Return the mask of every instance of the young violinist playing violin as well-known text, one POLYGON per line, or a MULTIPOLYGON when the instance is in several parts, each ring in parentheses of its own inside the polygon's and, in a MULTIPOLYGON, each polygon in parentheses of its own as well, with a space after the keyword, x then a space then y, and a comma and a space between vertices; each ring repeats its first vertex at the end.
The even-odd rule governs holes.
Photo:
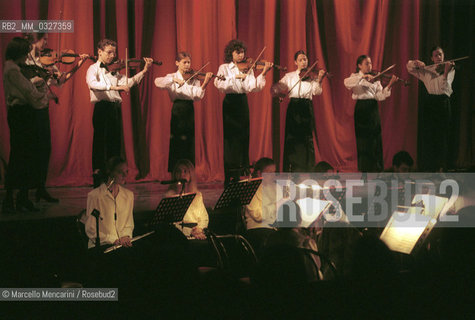
POLYGON ((6 195, 2 205, 2 213, 13 213, 17 211, 39 211, 28 198, 28 190, 37 187, 37 166, 38 160, 35 148, 37 143, 37 135, 35 111, 48 107, 48 95, 45 80, 37 76, 28 79, 20 68, 24 63, 32 47, 26 39, 17 37, 8 43, 3 71, 3 85, 5 94, 8 122, 10 133, 10 155, 5 180, 6 195), (16 199, 16 210, 14 204, 13 193, 14 189, 19 189, 16 199))
POLYGON ((172 172, 178 160, 182 159, 186 159, 195 164, 195 140, 194 109, 193 102, 202 99, 205 93, 205 89, 213 75, 211 72, 206 73, 203 83, 201 84, 196 75, 192 78, 195 72, 191 68, 191 55, 185 52, 178 52, 175 63, 178 68, 177 72, 168 74, 164 77, 159 77, 155 79, 155 83, 156 87, 167 90, 170 98, 173 102, 170 129, 170 141, 169 150, 168 171, 172 172))
MULTIPOLYGON (((45 187, 51 151, 51 142, 50 123, 49 110, 48 105, 44 108, 34 110, 36 118, 38 131, 37 136, 36 152, 38 161, 38 182, 36 194, 36 201, 38 202, 42 199, 48 202, 55 203, 60 201, 56 198, 52 197, 47 191, 45 187)), ((47 85, 59 87, 63 85, 83 64, 88 55, 84 54, 79 56, 80 58, 76 66, 67 72, 61 73, 55 64, 46 66, 42 62, 41 55, 46 48, 48 36, 46 33, 34 33, 24 36, 32 44, 32 49, 25 62, 28 65, 47 69, 53 76, 47 80, 47 85)))
POLYGON ((105 161, 115 156, 121 156, 122 119, 121 106, 122 99, 120 93, 122 90, 128 92, 133 85, 140 83, 153 61, 151 58, 144 58, 145 62, 143 70, 131 78, 127 78, 123 75, 117 72, 111 72, 108 67, 116 58, 117 43, 114 40, 104 39, 98 42, 98 61, 89 67, 86 76, 86 81, 90 91, 90 97, 91 101, 94 105, 93 120, 93 125, 94 129, 93 140, 92 161, 94 186, 98 187, 102 179, 100 173, 105 171, 105 161))
POLYGON ((354 117, 358 166, 359 172, 380 172, 384 170, 381 129, 381 123, 377 101, 382 101, 389 97, 391 93, 391 87, 398 78, 393 75, 387 86, 383 88, 380 81, 374 81, 372 73, 372 62, 370 57, 366 55, 362 55, 357 58, 356 65, 356 73, 354 73, 344 80, 344 85, 350 90, 352 90, 352 98, 357 101, 355 106, 354 117))
POLYGON ((438 46, 431 49, 431 59, 435 66, 426 66, 421 60, 410 60, 407 64, 407 71, 423 82, 428 93, 424 102, 419 111, 418 129, 419 135, 418 145, 420 164, 420 169, 433 172, 446 169, 449 163, 449 155, 450 145, 449 140, 450 134, 451 112, 450 97, 453 91, 452 84, 455 75, 454 62, 448 62, 444 63, 444 51, 438 46))
POLYGON ((267 73, 274 64, 270 62, 266 62, 262 72, 258 77, 254 77, 254 71, 251 69, 246 72, 240 71, 239 64, 245 61, 246 45, 241 41, 236 39, 230 41, 226 46, 224 51, 225 63, 220 66, 218 72, 218 76, 224 76, 226 80, 215 79, 214 84, 218 89, 226 94, 223 103, 223 122, 224 144, 224 156, 225 186, 232 180, 239 180, 240 172, 240 168, 247 168, 249 165, 249 132, 250 128, 249 119, 249 109, 247 97, 247 93, 253 92, 257 92, 263 89, 266 83, 265 78, 267 73))
POLYGON ((314 116, 312 100, 312 95, 320 95, 322 91, 321 83, 326 72, 323 70, 310 74, 307 79, 301 79, 301 75, 305 73, 308 66, 308 59, 306 54, 303 50, 299 50, 294 54, 295 65, 298 67, 296 71, 287 73, 279 82, 283 84, 289 89, 293 89, 289 92, 290 102, 287 108, 284 146, 283 169, 286 172, 292 171, 299 172, 308 172, 315 165, 315 153, 313 141, 313 134, 315 130, 314 116))

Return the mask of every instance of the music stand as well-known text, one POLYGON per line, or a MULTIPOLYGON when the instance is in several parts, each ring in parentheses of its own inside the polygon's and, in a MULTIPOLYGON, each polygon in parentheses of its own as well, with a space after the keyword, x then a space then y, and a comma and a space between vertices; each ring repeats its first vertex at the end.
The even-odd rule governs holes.
POLYGON ((256 178, 254 179, 244 180, 237 182, 229 184, 224 190, 215 206, 214 210, 225 208, 243 206, 249 204, 251 201, 262 182, 262 178, 256 178))
POLYGON ((167 224, 171 224, 182 221, 188 209, 195 197, 196 193, 179 196, 168 197, 162 199, 157 207, 154 215, 151 220, 149 225, 154 228, 163 225, 167 224))

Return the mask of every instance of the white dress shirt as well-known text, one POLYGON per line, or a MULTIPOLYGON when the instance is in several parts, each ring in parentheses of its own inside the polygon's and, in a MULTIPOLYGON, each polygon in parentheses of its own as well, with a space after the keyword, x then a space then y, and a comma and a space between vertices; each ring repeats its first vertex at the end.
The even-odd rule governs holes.
POLYGON ((408 72, 416 77, 423 82, 429 94, 436 95, 440 95, 444 94, 450 97, 453 91, 452 88, 452 83, 454 79, 455 74, 455 70, 453 69, 449 71, 446 79, 442 74, 438 74, 435 70, 435 68, 424 68, 416 69, 415 61, 409 60, 407 64, 407 68, 408 72))
POLYGON ((294 87, 291 91, 289 95, 290 98, 303 98, 311 100, 313 95, 319 95, 322 93, 322 89, 321 84, 317 81, 300 81, 300 71, 290 72, 285 74, 285 76, 278 82, 285 84, 289 90, 294 87))
POLYGON ((6 102, 7 107, 10 107, 14 105, 23 105, 27 104, 36 109, 42 109, 48 106, 48 100, 46 84, 44 81, 37 87, 28 79, 22 74, 19 66, 11 60, 7 60, 4 65, 3 76, 3 83, 6 102))
POLYGON ((173 79, 175 78, 177 79, 184 80, 184 79, 180 71, 174 73, 168 74, 164 77, 157 77, 155 80, 155 86, 161 89, 167 89, 168 93, 172 102, 178 99, 185 100, 192 100, 196 101, 201 99, 204 97, 205 91, 201 87, 200 81, 196 79, 193 79, 180 87, 179 84, 175 83, 173 79))
POLYGON ((224 76, 227 80, 220 80, 217 78, 215 78, 214 83, 217 89, 227 94, 230 93, 245 94, 251 92, 257 92, 263 89, 266 83, 265 77, 261 73, 256 79, 252 69, 244 80, 236 79, 236 75, 242 74, 237 66, 232 62, 230 63, 222 64, 219 68, 217 75, 224 76))
POLYGON ((373 83, 369 82, 363 78, 364 73, 360 71, 358 73, 354 73, 344 80, 344 85, 348 88, 346 89, 352 90, 352 99, 356 100, 373 99, 380 101, 382 101, 391 95, 391 90, 387 88, 383 88, 379 80, 373 83))
MULTIPOLYGON (((197 223, 197 227, 202 229, 207 228, 209 221, 209 217, 205 206, 203 201, 203 197, 201 192, 197 191, 195 197, 190 205, 183 219, 182 223, 197 223)), ((187 238, 192 238, 191 234, 192 228, 180 226, 177 222, 176 226, 187 238)), ((165 195, 167 197, 179 196, 173 190, 169 190, 165 195)))
MULTIPOLYGON (((101 63, 99 60, 89 67, 86 76, 86 81, 90 90, 90 95, 91 103, 95 103, 102 100, 112 102, 122 102, 120 92, 116 90, 111 90, 111 86, 121 86, 126 85, 126 76, 119 73, 110 72, 105 69, 100 67, 101 63)), ((140 83, 144 76, 144 71, 142 70, 133 77, 128 79, 127 84, 129 88, 136 84, 140 83)))
POLYGON ((96 236, 96 218, 90 214, 94 209, 98 210, 100 214, 99 231, 101 245, 108 244, 112 244, 118 239, 127 236, 132 237, 134 226, 133 214, 134 198, 133 192, 119 185, 119 191, 115 200, 111 193, 107 188, 105 184, 101 184, 99 187, 89 192, 87 199, 87 208, 85 226, 85 230, 89 239, 88 248, 94 247, 96 236))

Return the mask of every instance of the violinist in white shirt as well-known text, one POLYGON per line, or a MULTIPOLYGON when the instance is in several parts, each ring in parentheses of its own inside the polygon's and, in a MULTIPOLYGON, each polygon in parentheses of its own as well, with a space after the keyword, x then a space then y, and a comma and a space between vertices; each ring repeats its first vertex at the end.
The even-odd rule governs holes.
POLYGON ((314 114, 312 100, 312 95, 320 95, 322 91, 321 83, 326 72, 323 70, 318 71, 316 77, 309 76, 307 79, 301 79, 300 72, 305 73, 305 70, 308 66, 308 59, 306 54, 302 49, 295 53, 294 58, 297 71, 287 73, 279 82, 285 85, 289 91, 290 102, 287 109, 286 120, 284 145, 283 168, 283 172, 303 172, 310 171, 315 163, 315 153, 313 139, 313 134, 315 130, 314 114))
POLYGON ((202 85, 196 76, 191 79, 194 73, 191 67, 191 57, 189 53, 185 52, 179 52, 176 57, 175 62, 178 69, 175 73, 168 74, 164 77, 159 77, 155 79, 155 86, 161 89, 165 89, 168 91, 170 98, 173 102, 170 129, 170 141, 169 150, 168 171, 171 172, 179 159, 187 159, 195 164, 195 133, 194 108, 193 101, 201 100, 204 96, 206 88, 213 74, 210 72, 206 73, 202 85))
POLYGON ((224 76, 226 80, 215 79, 214 83, 218 90, 226 94, 223 103, 224 162, 225 178, 225 186, 233 179, 239 180, 239 172, 236 168, 249 167, 249 136, 250 132, 249 115, 249 109, 247 97, 247 93, 253 92, 257 92, 263 89, 266 83, 265 77, 267 73, 274 64, 270 62, 266 62, 260 75, 256 77, 252 69, 246 72, 240 71, 239 64, 245 61, 246 47, 242 41, 236 39, 230 41, 226 46, 224 51, 225 59, 225 63, 220 66, 218 72, 218 76, 224 76))
POLYGON ((104 39, 98 43, 98 61, 89 67, 86 76, 86 81, 90 91, 90 97, 91 101, 94 105, 93 122, 94 132, 93 138, 92 165, 94 173, 94 186, 98 186, 100 179, 99 172, 104 170, 106 160, 121 154, 122 118, 121 105, 122 99, 119 92, 123 91, 128 92, 133 85, 140 83, 153 61, 151 58, 144 58, 145 64, 143 70, 131 78, 127 78, 123 75, 117 72, 112 72, 109 68, 116 58, 117 43, 114 40, 104 39))
MULTIPOLYGON (((53 204, 60 201, 56 198, 52 197, 47 191, 45 187, 48 170, 51 151, 51 139, 50 126, 49 105, 45 106, 47 107, 35 110, 35 115, 38 129, 37 138, 36 151, 38 159, 38 184, 36 194, 36 201, 38 202, 42 199, 53 204)), ((32 44, 32 49, 26 61, 26 64, 36 66, 50 70, 55 76, 48 79, 47 84, 51 86, 61 87, 67 80, 72 79, 72 76, 83 64, 88 57, 87 53, 79 55, 79 59, 76 65, 67 72, 61 73, 56 65, 43 65, 41 55, 44 50, 51 50, 46 48, 48 41, 48 33, 32 33, 26 35, 27 40, 32 44)))
POLYGON ((372 70, 372 62, 370 57, 366 55, 362 55, 357 58, 356 65, 356 72, 352 74, 344 80, 344 84, 348 89, 352 91, 352 98, 357 101, 355 106, 354 119, 357 151, 358 169, 361 172, 382 172, 384 168, 381 129, 381 123, 377 101, 383 101, 391 95, 391 87, 398 78, 394 75, 384 89, 380 81, 373 81, 374 75, 371 74, 372 70))
POLYGON ((418 122, 418 131, 419 135, 418 144, 420 169, 432 172, 447 169, 449 162, 451 119, 451 112, 450 97, 453 93, 452 84, 455 75, 454 62, 448 62, 444 63, 444 51, 438 46, 431 49, 431 61, 438 65, 427 66, 421 60, 410 60, 407 64, 407 71, 423 82, 428 94, 422 106, 420 106, 418 122))

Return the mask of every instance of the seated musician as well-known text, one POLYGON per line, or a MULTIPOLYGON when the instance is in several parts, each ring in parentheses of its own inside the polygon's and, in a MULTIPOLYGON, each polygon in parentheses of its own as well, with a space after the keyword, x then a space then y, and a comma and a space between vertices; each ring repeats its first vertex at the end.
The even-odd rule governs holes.
POLYGON ((277 231, 270 234, 263 249, 263 260, 271 259, 279 259, 283 260, 289 257, 289 252, 293 257, 292 261, 284 261, 282 273, 297 272, 302 272, 300 276, 309 281, 317 280, 323 276, 320 272, 321 262, 318 256, 311 255, 307 256, 303 254, 303 249, 307 249, 319 252, 316 241, 315 231, 313 227, 303 227, 302 212, 299 206, 290 200, 282 203, 278 208, 277 218, 273 226, 277 227, 277 231), (274 257, 269 256, 274 254, 274 257))
POLYGON ((408 173, 412 171, 414 163, 414 161, 410 155, 407 151, 398 151, 394 156, 392 160, 392 168, 395 173, 408 173))
POLYGON ((177 181, 182 180, 186 181, 184 186, 179 182, 171 185, 164 197, 172 197, 181 194, 183 188, 183 193, 196 193, 196 196, 188 209, 183 219, 183 224, 191 224, 188 226, 184 226, 180 224, 176 226, 182 231, 184 235, 190 238, 194 238, 200 240, 205 240, 206 236, 204 230, 208 225, 209 219, 207 211, 203 201, 202 193, 198 191, 195 173, 195 169, 191 161, 185 159, 177 161, 172 173, 172 179, 177 181), (197 224, 194 226, 190 225, 197 224))
POLYGON ((120 244, 124 247, 132 247, 131 241, 134 228, 133 212, 134 202, 134 193, 122 186, 126 181, 128 170, 126 162, 119 157, 114 157, 109 159, 106 165, 106 172, 107 180, 88 194, 87 201, 87 209, 85 225, 85 230, 89 240, 88 247, 91 248, 95 246, 96 232, 96 218, 91 214, 94 209, 100 211, 99 231, 100 241, 100 245, 116 245, 120 244))
MULTIPOLYGON (((252 245, 255 251, 259 251, 264 246, 269 234, 276 231, 269 225, 275 221, 268 221, 263 218, 263 200, 262 191, 263 187, 261 183, 253 198, 249 204, 245 206, 246 238, 252 245)), ((262 177, 263 173, 274 173, 276 170, 275 164, 273 160, 269 158, 261 158, 255 163, 252 177, 255 178, 262 177)))

